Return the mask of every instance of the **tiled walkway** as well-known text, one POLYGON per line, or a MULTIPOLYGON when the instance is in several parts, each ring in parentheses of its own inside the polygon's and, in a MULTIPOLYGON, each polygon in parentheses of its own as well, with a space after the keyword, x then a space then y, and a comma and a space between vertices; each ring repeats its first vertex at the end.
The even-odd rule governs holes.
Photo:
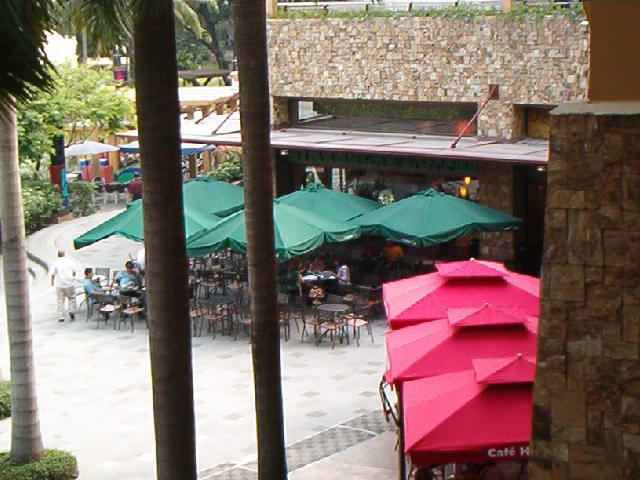
MULTIPOLYGON (((293 472, 301 468, 345 451, 361 443, 372 439, 391 429, 391 425, 385 421, 380 411, 373 411, 359 416, 287 446, 287 464, 289 472, 293 472)), ((204 480, 242 480, 246 479, 253 480, 257 478, 256 474, 257 466, 256 461, 243 464, 224 463, 201 472, 200 477, 204 480)))
MULTIPOLYGON (((84 315, 74 322, 57 323, 55 316, 55 296, 46 279, 40 276, 32 285, 32 304, 36 369, 42 429, 46 447, 69 450, 78 456, 81 480, 148 480, 154 477, 155 462, 147 331, 141 323, 132 334, 129 330, 97 329, 95 323, 84 321, 84 315)), ((282 343, 283 391, 287 442, 290 446, 289 463, 292 479, 336 456, 383 436, 373 436, 384 429, 379 409, 377 389, 385 361, 383 342, 384 325, 380 321, 374 326, 375 344, 363 337, 361 346, 337 344, 334 350, 325 342, 318 347, 309 341, 301 343, 296 328, 292 327, 293 340, 282 343)), ((204 478, 255 478, 255 424, 250 346, 247 338, 203 337, 193 340, 193 358, 198 464, 204 478)), ((54 259, 56 248, 64 248, 83 266, 120 268, 129 255, 137 251, 138 245, 125 239, 112 238, 76 252, 71 247, 71 239, 110 215, 102 213, 45 229, 29 239, 29 249, 48 262, 54 259)), ((0 363, 5 376, 8 371, 5 314, 0 319, 0 363)), ((0 450, 9 448, 9 421, 0 423, 0 450)), ((348 478, 369 478, 366 459, 362 461, 365 474, 348 478)), ((377 469, 377 475, 386 475, 387 470, 377 469)), ((384 450, 394 450, 392 441, 384 450)))

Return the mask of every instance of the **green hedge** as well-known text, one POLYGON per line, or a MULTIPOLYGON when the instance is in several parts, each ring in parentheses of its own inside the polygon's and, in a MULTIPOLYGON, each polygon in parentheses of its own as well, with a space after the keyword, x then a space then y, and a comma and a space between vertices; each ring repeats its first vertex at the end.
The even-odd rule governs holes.
POLYGON ((98 207, 93 200, 93 194, 96 190, 96 185, 90 182, 84 181, 75 181, 68 184, 69 196, 69 206, 71 211, 76 217, 88 215, 97 211, 98 207))
POLYGON ((51 218, 58 213, 61 207, 61 199, 57 187, 53 185, 47 180, 39 180, 23 179, 22 184, 22 198, 24 210, 25 224, 25 229, 28 234, 46 225, 51 218))
POLYGON ((77 460, 73 455, 67 452, 51 449, 53 450, 46 450, 43 456, 39 461, 21 465, 11 465, 9 457, 9 453, 4 452, 0 453, 0 480, 70 480, 78 477, 77 460))
POLYGON ((11 416, 11 390, 9 382, 5 382, 0 385, 0 420, 11 416))

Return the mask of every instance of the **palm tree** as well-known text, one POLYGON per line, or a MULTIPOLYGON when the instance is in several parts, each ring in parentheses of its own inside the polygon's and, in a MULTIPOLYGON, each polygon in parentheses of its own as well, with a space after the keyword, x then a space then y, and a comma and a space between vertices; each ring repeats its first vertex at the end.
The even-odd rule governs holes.
POLYGON ((277 308, 276 271, 272 206, 273 188, 273 162, 270 151, 269 112, 269 95, 266 40, 266 8, 264 0, 234 0, 232 4, 240 83, 240 107, 242 142, 244 162, 245 210, 252 311, 252 348, 254 375, 258 449, 258 476, 260 480, 285 480, 287 476, 284 435, 280 363, 280 345, 277 308))
POLYGON ((150 331, 150 348, 156 445, 157 478, 161 480, 196 480, 195 429, 189 312, 188 271, 184 225, 180 148, 178 86, 175 41, 175 16, 173 0, 112 0, 77 0, 75 18, 81 28, 85 28, 90 36, 119 31, 123 37, 111 39, 116 44, 127 37, 131 18, 133 22, 135 80, 139 138, 142 154, 144 229, 146 260, 147 299, 150 331))
POLYGON ((143 197, 148 307, 150 322, 150 345, 158 480, 196 480, 195 431, 189 312, 188 270, 184 225, 180 148, 178 86, 175 40, 175 19, 172 0, 148 0, 140 4, 141 10, 134 18, 135 74, 139 137, 142 153, 142 172, 145 188, 143 197))
POLYGON ((19 464, 37 460, 44 454, 40 429, 33 358, 28 276, 26 264, 26 244, 18 159, 17 134, 14 108, 17 101, 30 98, 31 87, 48 88, 51 84, 49 65, 43 50, 46 29, 49 25, 49 2, 42 0, 6 0, 0 10, 0 67, 3 72, 0 82, 0 188, 2 228, 2 247, 4 258, 3 268, 10 356, 10 373, 12 382, 11 397, 11 462, 19 464))

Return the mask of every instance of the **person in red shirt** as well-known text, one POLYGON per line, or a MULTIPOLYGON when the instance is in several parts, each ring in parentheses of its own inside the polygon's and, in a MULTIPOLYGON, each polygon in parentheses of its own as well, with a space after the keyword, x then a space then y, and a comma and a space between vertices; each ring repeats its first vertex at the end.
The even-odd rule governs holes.
POLYGON ((137 200, 142 198, 143 190, 143 184, 139 174, 135 172, 134 178, 130 183, 128 187, 128 191, 131 196, 131 201, 137 200))

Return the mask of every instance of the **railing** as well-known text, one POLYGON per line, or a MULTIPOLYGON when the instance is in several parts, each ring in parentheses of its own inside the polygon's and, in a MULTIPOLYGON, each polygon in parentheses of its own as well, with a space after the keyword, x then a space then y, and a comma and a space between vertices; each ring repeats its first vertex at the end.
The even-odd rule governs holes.
MULTIPOLYGON (((301 1, 279 2, 277 4, 278 8, 283 11, 322 10, 328 11, 353 10, 367 11, 370 9, 375 9, 397 11, 409 11, 432 8, 449 8, 459 6, 473 6, 487 8, 501 8, 503 0, 373 0, 365 1, 339 0, 337 1, 301 1)), ((556 7, 569 6, 571 1, 555 2, 544 0, 528 0, 521 3, 528 5, 552 5, 556 7)))

